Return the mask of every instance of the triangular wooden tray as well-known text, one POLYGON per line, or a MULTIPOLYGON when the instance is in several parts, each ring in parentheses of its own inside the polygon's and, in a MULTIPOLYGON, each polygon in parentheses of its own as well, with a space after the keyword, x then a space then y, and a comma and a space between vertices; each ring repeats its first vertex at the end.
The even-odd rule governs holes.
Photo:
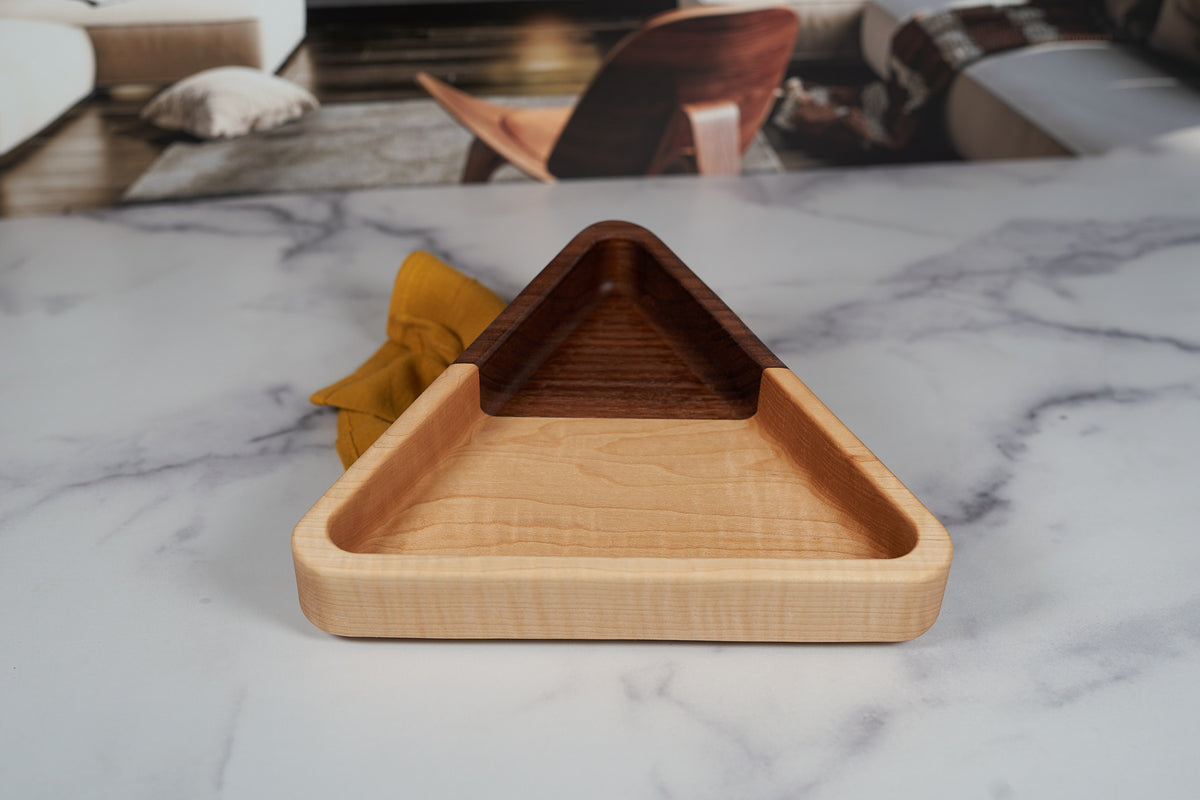
POLYGON ((937 617, 951 560, 951 539, 934 517, 674 254, 644 228, 610 221, 585 229, 303 517, 292 537, 301 608, 316 625, 334 634, 378 637, 758 640, 762 641, 895 641, 923 634, 937 617))

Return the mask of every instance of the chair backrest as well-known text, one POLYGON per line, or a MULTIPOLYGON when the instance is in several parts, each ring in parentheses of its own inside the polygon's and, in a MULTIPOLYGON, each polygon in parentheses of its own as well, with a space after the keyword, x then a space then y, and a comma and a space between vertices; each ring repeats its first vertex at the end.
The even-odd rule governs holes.
POLYGON ((579 99, 548 159, 548 170, 558 178, 643 174, 648 169, 671 118, 682 104, 732 100, 738 103, 741 152, 747 148, 770 110, 775 91, 784 78, 799 26, 796 14, 786 7, 715 6, 678 9, 657 15, 615 47, 579 99))

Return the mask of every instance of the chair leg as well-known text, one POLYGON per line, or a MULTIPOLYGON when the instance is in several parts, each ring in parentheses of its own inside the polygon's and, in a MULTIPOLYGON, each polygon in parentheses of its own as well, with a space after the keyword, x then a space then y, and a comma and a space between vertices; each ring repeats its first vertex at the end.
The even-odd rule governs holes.
POLYGON ((464 167, 461 180, 462 183, 486 183, 498 167, 505 163, 505 159, 499 155, 487 144, 478 138, 474 138, 470 147, 464 167))
POLYGON ((682 109, 690 130, 698 173, 704 175, 735 175, 741 173, 741 161, 738 105, 733 102, 703 104, 684 104, 682 109))
POLYGON ((706 175, 722 175, 739 174, 741 170, 739 116, 738 105, 732 101, 701 104, 684 104, 677 109, 665 130, 657 150, 647 170, 647 174, 654 175, 675 171, 680 167, 706 175))

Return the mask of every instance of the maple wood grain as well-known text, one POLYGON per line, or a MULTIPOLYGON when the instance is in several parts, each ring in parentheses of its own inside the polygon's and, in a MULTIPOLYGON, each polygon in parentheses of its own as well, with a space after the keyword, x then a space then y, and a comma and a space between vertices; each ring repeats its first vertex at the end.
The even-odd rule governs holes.
POLYGON ((922 634, 937 618, 950 564, 951 542, 938 522, 786 368, 764 370, 761 410, 749 420, 658 420, 491 417, 478 408, 478 371, 473 364, 453 364, 296 526, 293 548, 301 607, 317 626, 341 635, 454 638, 688 639, 744 641, 898 641, 922 634))

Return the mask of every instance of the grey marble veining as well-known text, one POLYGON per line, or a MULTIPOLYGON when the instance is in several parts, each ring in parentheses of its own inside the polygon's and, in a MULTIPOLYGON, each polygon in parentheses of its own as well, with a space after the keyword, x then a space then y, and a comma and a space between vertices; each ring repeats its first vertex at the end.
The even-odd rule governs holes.
POLYGON ((0 795, 13 796, 833 798, 848 797, 1194 797, 1199 789, 1200 491, 1200 160, 1129 153, 1102 159, 819 172, 725 180, 671 179, 313 194, 133 207, 104 213, 0 222, 0 795), (408 251, 424 247, 511 297, 582 227, 608 217, 642 223, 672 247, 947 525, 957 548, 941 616, 929 634, 906 644, 845 646, 354 641, 327 637, 301 616, 288 545, 293 524, 339 474, 332 414, 308 404, 308 394, 353 368, 379 344, 394 271, 408 251))

